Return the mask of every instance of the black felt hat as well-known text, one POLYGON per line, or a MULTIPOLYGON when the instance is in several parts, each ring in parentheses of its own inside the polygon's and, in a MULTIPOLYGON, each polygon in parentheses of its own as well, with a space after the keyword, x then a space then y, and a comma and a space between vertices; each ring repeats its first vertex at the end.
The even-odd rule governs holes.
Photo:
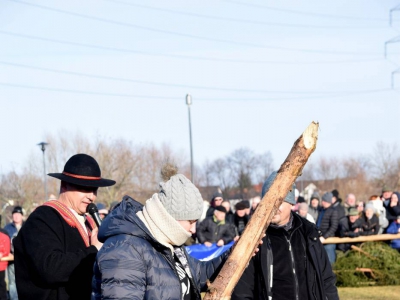
POLYGON ((69 183, 81 186, 94 187, 102 187, 111 186, 117 183, 113 180, 101 178, 101 171, 99 166, 96 160, 92 157, 86 154, 76 154, 69 159, 65 164, 64 169, 62 173, 49 173, 48 175, 69 183))

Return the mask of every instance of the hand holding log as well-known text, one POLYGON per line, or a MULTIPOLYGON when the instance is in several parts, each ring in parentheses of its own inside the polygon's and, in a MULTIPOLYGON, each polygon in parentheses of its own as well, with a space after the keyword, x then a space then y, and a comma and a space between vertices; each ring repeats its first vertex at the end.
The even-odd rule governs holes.
POLYGON ((276 211, 279 207, 296 179, 301 173, 304 166, 315 149, 318 135, 318 123, 312 122, 294 144, 289 154, 279 170, 275 180, 272 185, 259 204, 255 212, 246 227, 241 237, 235 246, 231 254, 213 283, 211 283, 203 300, 222 300, 229 299, 235 286, 239 280, 246 266, 247 266, 265 231, 268 227, 276 211))

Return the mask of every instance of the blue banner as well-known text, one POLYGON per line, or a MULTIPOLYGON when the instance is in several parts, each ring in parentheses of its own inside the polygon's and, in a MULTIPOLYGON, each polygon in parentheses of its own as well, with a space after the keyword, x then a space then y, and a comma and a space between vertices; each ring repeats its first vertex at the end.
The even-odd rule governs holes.
POLYGON ((228 244, 220 247, 215 244, 212 244, 212 246, 208 247, 203 244, 195 244, 190 246, 186 246, 186 251, 187 249, 188 254, 197 259, 204 261, 210 260, 220 255, 230 248, 234 243, 233 241, 228 244))

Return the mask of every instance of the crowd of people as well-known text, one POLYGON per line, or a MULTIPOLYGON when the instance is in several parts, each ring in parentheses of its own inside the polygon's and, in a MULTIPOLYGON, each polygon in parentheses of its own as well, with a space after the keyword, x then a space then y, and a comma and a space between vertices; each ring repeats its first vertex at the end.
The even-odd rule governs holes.
MULTIPOLYGON (((317 193, 312 194, 308 204, 295 188, 295 202, 291 210, 316 225, 321 235, 320 239, 322 243, 328 237, 355 237, 387 233, 396 234, 400 232, 400 212, 399 193, 392 191, 384 186, 381 196, 373 195, 366 201, 358 201, 353 193, 347 195, 343 203, 337 190, 325 193, 321 196, 317 193)), ((242 233, 252 214, 259 203, 260 197, 254 199, 237 201, 232 212, 229 200, 224 200, 222 194, 217 192, 211 200, 205 219, 199 221, 196 234, 192 236, 197 242, 208 246, 215 244, 222 246, 237 239, 242 233)), ((352 243, 341 243, 339 244, 328 244, 324 245, 330 261, 333 265, 336 259, 336 250, 345 252, 351 248, 352 243)), ((400 251, 400 240, 392 240, 391 246, 400 251)))
MULTIPOLYGON (((170 166, 162 170, 163 178, 159 190, 143 204, 128 196, 117 202, 113 202, 109 209, 103 203, 98 204, 99 215, 103 221, 100 228, 86 212, 88 205, 96 201, 98 188, 112 186, 115 181, 101 177, 100 167, 94 158, 85 154, 76 154, 66 162, 62 173, 47 174, 60 180, 60 195, 36 208, 24 222, 24 210, 19 206, 14 207, 11 221, 0 233, 0 299, 20 300, 31 299, 93 299, 201 299, 200 293, 207 289, 207 282, 214 279, 224 262, 230 255, 231 249, 209 261, 199 261, 188 254, 185 246, 188 242, 222 246, 238 240, 255 211, 261 199, 268 190, 277 175, 275 170, 264 183, 261 195, 252 199, 230 202, 219 192, 215 193, 210 202, 204 201, 197 187, 183 175, 170 166), (5 276, 8 280, 8 292, 5 283, 5 276)), ((337 250, 348 251, 350 244, 324 244, 325 239, 332 237, 354 237, 365 235, 400 232, 400 214, 399 193, 384 188, 381 196, 373 195, 367 202, 357 201, 353 194, 347 195, 343 204, 337 189, 320 195, 315 193, 307 203, 293 186, 276 212, 259 247, 255 252, 232 294, 232 299, 338 299, 334 273, 331 266, 335 262, 337 250)), ((392 247, 400 249, 400 240, 393 240, 392 247)))

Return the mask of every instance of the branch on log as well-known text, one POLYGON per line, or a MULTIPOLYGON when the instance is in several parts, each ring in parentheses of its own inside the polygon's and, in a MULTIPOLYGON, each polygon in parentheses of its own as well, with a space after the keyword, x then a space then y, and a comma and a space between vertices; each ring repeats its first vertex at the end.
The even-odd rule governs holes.
POLYGON ((304 166, 312 153, 316 147, 318 132, 318 123, 312 122, 294 144, 287 158, 281 166, 275 179, 267 193, 264 196, 246 227, 241 237, 235 246, 231 254, 213 283, 212 282, 203 300, 221 300, 230 299, 233 290, 242 275, 245 268, 248 264, 264 233, 268 227, 275 213, 281 204, 297 178, 301 173, 304 166))
POLYGON ((375 274, 374 274, 372 269, 368 268, 356 268, 356 272, 357 271, 365 273, 369 273, 372 278, 375 279, 376 279, 376 278, 375 274))
POLYGON ((372 241, 380 241, 389 240, 400 239, 400 233, 396 234, 384 234, 365 236, 361 236, 353 238, 347 237, 343 238, 335 237, 331 237, 324 240, 323 244, 330 244, 351 243, 365 242, 372 241))
POLYGON ((378 258, 374 257, 368 253, 364 251, 360 248, 356 246, 352 245, 351 244, 351 249, 359 252, 365 255, 370 258, 370 259, 375 260, 378 258))

